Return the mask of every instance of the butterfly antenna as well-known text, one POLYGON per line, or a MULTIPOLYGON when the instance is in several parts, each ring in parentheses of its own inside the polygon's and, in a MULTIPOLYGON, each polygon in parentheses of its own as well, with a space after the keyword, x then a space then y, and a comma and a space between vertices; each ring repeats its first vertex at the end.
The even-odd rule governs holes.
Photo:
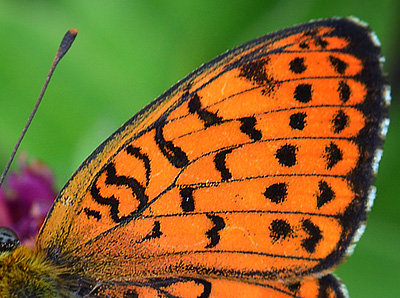
POLYGON ((31 113, 14 148, 14 149, 1 176, 0 179, 0 188, 4 180, 15 157, 17 151, 27 130, 31 123, 33 118, 37 111, 54 71, 59 62, 69 49, 70 48, 78 33, 78 29, 70 29, 65 35, 62 40, 56 55, 53 61, 48 74, 45 82, 42 88, 41 92, 31 113))

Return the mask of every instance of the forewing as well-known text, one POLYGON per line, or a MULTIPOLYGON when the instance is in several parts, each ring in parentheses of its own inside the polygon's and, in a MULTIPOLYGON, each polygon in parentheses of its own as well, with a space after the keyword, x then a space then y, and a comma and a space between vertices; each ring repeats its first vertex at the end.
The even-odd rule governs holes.
POLYGON ((60 193, 38 239, 37 248, 72 262, 75 273, 103 280, 119 278, 145 282, 151 278, 191 277, 225 278, 256 283, 278 280, 293 282, 313 273, 326 272, 344 257, 365 221, 377 162, 387 116, 384 79, 381 72, 379 49, 368 28, 352 19, 331 19, 313 22, 283 30, 257 39, 224 54, 195 71, 130 120, 95 151, 78 170, 60 193))

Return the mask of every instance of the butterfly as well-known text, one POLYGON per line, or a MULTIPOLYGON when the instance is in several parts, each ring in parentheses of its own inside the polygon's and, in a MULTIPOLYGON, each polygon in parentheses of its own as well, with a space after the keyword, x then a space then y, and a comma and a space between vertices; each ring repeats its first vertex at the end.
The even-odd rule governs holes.
POLYGON ((245 297, 347 297, 346 289, 331 271, 350 254, 363 229, 374 195, 374 180, 388 123, 389 88, 382 73, 380 50, 377 38, 366 25, 353 18, 334 18, 313 21, 271 33, 228 51, 200 67, 168 90, 125 123, 93 152, 70 178, 56 199, 38 236, 34 250, 22 246, 13 232, 4 228, 0 232, 0 296, 5 297, 164 297, 168 298, 245 297))

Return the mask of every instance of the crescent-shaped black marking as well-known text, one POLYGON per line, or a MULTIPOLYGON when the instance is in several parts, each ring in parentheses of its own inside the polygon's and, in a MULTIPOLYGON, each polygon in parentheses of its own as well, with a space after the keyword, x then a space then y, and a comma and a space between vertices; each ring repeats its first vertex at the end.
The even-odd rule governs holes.
POLYGON ((307 219, 302 222, 302 228, 309 236, 309 237, 302 240, 302 246, 306 251, 310 253, 314 253, 317 245, 320 241, 322 238, 322 233, 319 227, 312 223, 310 219, 307 219))
POLYGON ((165 140, 163 133, 164 123, 161 123, 160 125, 156 127, 156 132, 155 141, 162 153, 168 160, 171 164, 177 168, 181 168, 187 165, 189 161, 187 156, 185 152, 180 148, 176 146, 170 141, 165 140))
POLYGON ((231 150, 233 149, 227 149, 219 152, 215 155, 214 160, 215 168, 220 172, 221 176, 221 181, 225 182, 226 181, 232 178, 232 175, 226 165, 226 156, 233 151, 231 150))
POLYGON ((212 248, 216 246, 219 243, 220 239, 219 231, 220 231, 225 228, 225 222, 223 218, 219 216, 207 214, 207 217, 213 222, 214 226, 213 228, 206 232, 206 237, 210 239, 210 243, 206 244, 206 248, 212 248))
POLYGON ((199 118, 204 124, 205 127, 209 127, 213 125, 219 124, 222 122, 222 118, 220 117, 215 113, 209 111, 203 108, 201 104, 200 98, 196 92, 191 98, 188 103, 189 111, 189 113, 193 114, 197 114, 199 118))

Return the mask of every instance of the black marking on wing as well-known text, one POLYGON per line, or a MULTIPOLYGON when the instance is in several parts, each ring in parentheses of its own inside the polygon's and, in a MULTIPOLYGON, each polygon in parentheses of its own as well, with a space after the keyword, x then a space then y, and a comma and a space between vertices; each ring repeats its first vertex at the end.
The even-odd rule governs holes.
POLYGON ((245 117, 238 120, 242 123, 240 127, 241 132, 242 132, 248 136, 248 137, 254 141, 258 141, 261 140, 262 136, 262 135, 261 131, 255 128, 255 127, 257 123, 256 118, 253 116, 249 117, 245 117))
POLYGON ((232 149, 227 149, 220 152, 215 155, 214 160, 215 168, 220 172, 222 181, 226 181, 232 178, 232 175, 226 165, 226 155, 232 152, 232 149))
POLYGON ((252 81, 258 85, 265 85, 270 83, 273 81, 269 76, 269 74, 265 68, 265 66, 269 63, 270 59, 269 57, 264 57, 261 59, 256 60, 243 64, 241 68, 239 76, 243 77, 249 81, 252 81))
POLYGON ((225 222, 223 218, 219 216, 207 214, 207 217, 213 222, 214 226, 213 228, 206 232, 206 237, 210 239, 210 243, 206 245, 205 249, 206 248, 212 248, 216 246, 219 243, 220 239, 219 231, 225 228, 225 222))
POLYGON ((291 283, 287 285, 288 289, 295 294, 297 294, 298 295, 301 288, 301 283, 299 282, 293 282, 295 283, 291 283))
POLYGON ((306 120, 307 114, 304 112, 300 112, 302 113, 296 113, 291 115, 290 117, 289 126, 294 130, 302 130, 305 128, 306 122, 305 118, 306 120))
POLYGON ((155 141, 161 151, 171 164, 177 168, 181 168, 187 165, 189 161, 187 156, 185 152, 182 151, 182 149, 176 146, 171 142, 173 141, 166 141, 163 135, 163 129, 164 125, 162 124, 156 127, 156 132, 155 141))
POLYGON ((106 172, 106 180, 105 182, 107 185, 124 186, 132 191, 132 197, 136 199, 139 203, 136 210, 132 211, 129 215, 119 217, 119 200, 113 195, 107 198, 102 196, 97 186, 97 179, 93 182, 91 187, 90 192, 94 200, 101 205, 105 205, 110 207, 110 215, 112 219, 115 223, 119 223, 129 219, 140 212, 146 206, 148 202, 148 198, 145 192, 145 188, 134 178, 123 176, 117 176, 114 164, 110 163, 100 172, 98 177, 104 172, 106 172))
POLYGON ((286 144, 277 149, 275 156, 277 159, 280 165, 288 167, 290 167, 294 166, 297 162, 297 154, 298 148, 296 145, 286 144))
POLYGON ((316 46, 322 48, 320 49, 325 49, 328 45, 329 44, 326 40, 321 37, 316 37, 313 41, 315 45, 316 46))
POLYGON ((334 191, 332 188, 326 181, 322 180, 318 182, 318 191, 316 195, 317 199, 317 208, 320 208, 325 204, 333 200, 335 197, 336 196, 334 191))
POLYGON ((349 99, 351 94, 351 90, 349 85, 344 81, 340 81, 338 85, 339 98, 340 98, 342 102, 346 103, 349 99))
POLYGON ((181 203, 181 207, 184 212, 193 212, 195 207, 193 194, 194 188, 188 186, 181 189, 180 188, 181 203))
POLYGON ((102 219, 101 218, 101 213, 98 211, 92 210, 86 207, 85 207, 83 211, 84 211, 88 218, 92 217, 98 220, 102 219))
POLYGON ((310 253, 314 253, 317 245, 320 241, 322 238, 322 233, 318 226, 312 223, 310 219, 307 219, 303 221, 302 226, 303 230, 309 235, 309 237, 302 240, 302 246, 306 251, 310 253))
POLYGON ((126 149, 127 153, 128 153, 133 156, 142 161, 146 170, 146 186, 148 186, 150 179, 151 170, 150 165, 150 161, 149 156, 140 152, 140 148, 129 145, 126 149))
POLYGON ((305 58, 303 57, 296 57, 289 63, 289 67, 292 72, 296 74, 299 74, 304 72, 307 68, 305 64, 305 58))
POLYGON ((269 94, 278 86, 276 81, 266 69, 266 65, 269 63, 270 59, 269 57, 262 57, 262 58, 245 63, 241 65, 240 70, 239 77, 242 77, 248 81, 250 81, 259 86, 264 88, 261 91, 263 95, 269 94))
POLYGON ((271 223, 269 227, 271 240, 272 243, 285 240, 287 238, 293 236, 294 231, 290 225, 286 220, 282 219, 276 219, 271 222, 271 223))
POLYGON ((331 64, 334 68, 336 72, 342 75, 344 74, 346 69, 348 66, 348 64, 342 60, 338 58, 333 56, 329 56, 329 59, 331 64))
POLYGON ((307 103, 312 100, 312 85, 310 84, 300 84, 298 85, 297 85, 294 92, 294 99, 302 103, 307 103))
POLYGON ((330 144, 326 146, 324 153, 324 155, 323 155, 326 160, 326 168, 330 170, 331 169, 340 161, 343 160, 343 153, 340 149, 335 143, 331 142, 330 144))
POLYGON ((171 293, 169 287, 174 291, 174 285, 181 283, 186 283, 193 282, 203 288, 202 292, 195 298, 209 298, 211 293, 212 285, 210 282, 204 279, 194 278, 188 278, 180 277, 182 278, 160 279, 154 279, 144 284, 158 290, 163 296, 173 298, 180 298, 171 293))
POLYGON ((333 292, 334 293, 336 294, 335 298, 344 298, 348 296, 343 294, 343 288, 339 281, 338 281, 336 277, 331 274, 327 275, 323 276, 318 279, 319 283, 318 292, 318 297, 331 297, 333 292))
POLYGON ((140 242, 144 242, 144 241, 153 239, 158 238, 160 238, 163 234, 160 230, 160 222, 158 221, 154 221, 154 225, 151 232, 144 237, 142 239, 140 242))
POLYGON ((345 129, 349 124, 349 117, 343 110, 339 110, 335 115, 332 120, 333 130, 335 134, 339 133, 345 129))
POLYGON ((288 194, 287 190, 288 186, 287 183, 276 183, 267 187, 263 195, 272 202, 278 204, 283 203, 286 199, 288 194))
POLYGON ((189 101, 188 104, 189 108, 189 112, 192 114, 197 114, 200 119, 204 124, 205 127, 209 127, 213 125, 219 124, 221 123, 223 119, 216 114, 218 113, 213 113, 205 109, 201 106, 201 103, 200 98, 196 92, 189 101))

